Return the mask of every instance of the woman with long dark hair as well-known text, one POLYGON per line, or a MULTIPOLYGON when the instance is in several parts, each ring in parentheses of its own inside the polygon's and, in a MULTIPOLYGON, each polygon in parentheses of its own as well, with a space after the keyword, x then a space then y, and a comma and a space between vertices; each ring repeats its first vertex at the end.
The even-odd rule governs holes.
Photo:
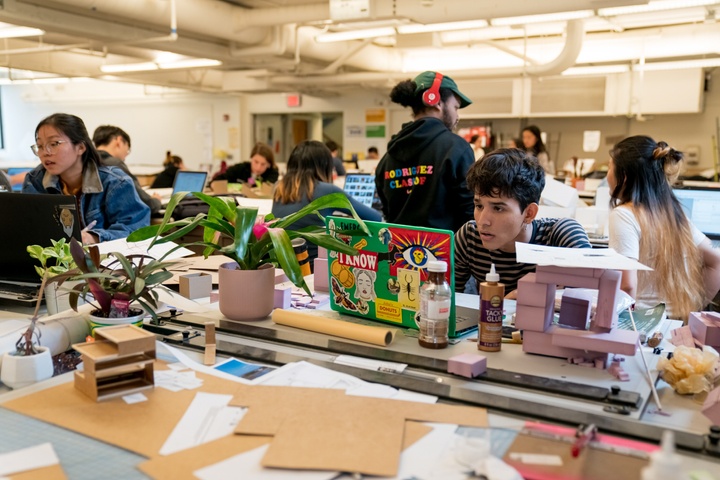
MULTIPOLYGON (((344 193, 357 213, 362 220, 381 221, 381 215, 376 211, 362 204, 348 195, 341 189, 332 183, 333 173, 333 163, 331 151, 322 142, 311 140, 301 142, 293 150, 287 163, 287 171, 283 178, 277 184, 273 200, 272 213, 277 217, 284 217, 298 211, 313 201, 325 195, 336 193, 344 193)), ((321 219, 312 215, 308 215, 294 224, 290 227, 297 230, 310 225, 324 225, 321 219)), ((308 247, 308 252, 311 259, 317 257, 317 247, 311 243, 308 247)), ((325 216, 333 213, 333 208, 328 210, 320 213, 325 216)))
POLYGON ((132 179, 119 168, 100 166, 100 158, 81 118, 73 115, 58 113, 41 120, 35 131, 35 144, 31 148, 41 161, 40 165, 27 174, 23 186, 23 193, 44 193, 73 195, 76 199, 81 221, 87 230, 82 232, 83 243, 95 243, 125 237, 138 228, 149 225, 150 219, 150 210, 139 198, 132 179))
POLYGON ((550 160, 548 153, 542 139, 540 129, 534 125, 529 125, 522 130, 522 140, 523 146, 527 153, 537 158, 540 165, 542 166, 546 173, 553 175, 555 172, 554 164, 550 160))
POLYGON ((687 321, 690 312, 700 310, 713 298, 720 288, 720 253, 713 249, 708 238, 689 221, 672 190, 672 185, 677 178, 683 161, 683 154, 662 142, 656 142, 648 136, 633 136, 623 140, 613 147, 607 179, 611 190, 612 209, 609 221, 609 247, 654 269, 650 271, 622 271, 621 288, 634 298, 641 308, 650 308, 664 301, 669 317, 687 321))

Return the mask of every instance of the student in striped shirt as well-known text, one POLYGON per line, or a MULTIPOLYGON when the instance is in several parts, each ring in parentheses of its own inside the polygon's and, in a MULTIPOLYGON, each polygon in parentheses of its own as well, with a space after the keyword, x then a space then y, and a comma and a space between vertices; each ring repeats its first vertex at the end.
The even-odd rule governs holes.
POLYGON ((591 248, 586 232, 578 222, 571 218, 551 219, 536 219, 541 193, 545 185, 545 172, 535 158, 518 149, 499 149, 488 154, 470 168, 467 177, 468 188, 474 193, 474 219, 462 226, 455 236, 455 289, 462 293, 471 275, 479 282, 485 281, 485 277, 493 262, 509 298, 514 298, 518 280, 528 273, 535 271, 535 265, 516 262, 515 242, 519 242, 550 246, 576 248, 591 248))

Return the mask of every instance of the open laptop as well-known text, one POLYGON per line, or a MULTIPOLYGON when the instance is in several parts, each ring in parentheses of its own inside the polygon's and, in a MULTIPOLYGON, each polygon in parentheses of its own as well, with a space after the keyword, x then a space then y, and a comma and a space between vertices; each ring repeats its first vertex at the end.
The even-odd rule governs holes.
POLYGON ((373 207, 373 199, 374 201, 376 187, 375 182, 375 176, 372 174, 347 174, 345 177, 345 181, 343 189, 347 194, 359 202, 371 208, 373 207))
POLYGON ((51 246, 51 240, 55 240, 75 238, 81 241, 81 227, 74 197, 70 196, 46 194, 0 193, 0 224, 3 230, 0 241, 0 300, 32 305, 35 301, 41 280, 34 266, 39 265, 38 261, 30 257, 26 249, 29 245, 51 246))
POLYGON ((675 195, 681 203, 686 214, 695 226, 710 239, 714 248, 720 248, 720 189, 716 188, 690 187, 679 187, 672 189, 675 195))
MULTIPOLYGON (((417 329, 416 314, 419 310, 420 287, 428 278, 427 263, 432 260, 442 260, 448 263, 447 280, 454 292, 454 235, 452 231, 368 221, 364 222, 372 234, 366 238, 359 229, 357 221, 351 218, 328 216, 325 221, 328 231, 343 231, 335 234, 336 238, 358 249, 359 255, 352 257, 332 251, 328 251, 328 270, 332 309, 339 312, 401 326, 417 329)), ((477 328, 479 316, 478 308, 458 308, 453 297, 450 316, 449 337, 455 337, 477 328)))

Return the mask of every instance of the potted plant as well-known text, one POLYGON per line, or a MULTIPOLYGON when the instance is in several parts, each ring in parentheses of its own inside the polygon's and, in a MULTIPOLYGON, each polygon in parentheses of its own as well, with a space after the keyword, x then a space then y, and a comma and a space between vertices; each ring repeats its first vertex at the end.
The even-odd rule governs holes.
POLYGON ((52 377, 54 368, 51 353, 48 347, 40 346, 41 333, 37 326, 38 312, 48 275, 44 275, 34 313, 29 325, 15 344, 15 352, 7 352, 3 355, 0 376, 2 383, 11 388, 16 389, 52 377))
POLYGON ((311 294, 302 274, 291 243, 293 238, 302 238, 319 246, 351 255, 357 255, 357 250, 328 234, 324 227, 312 226, 297 230, 286 230, 294 223, 307 215, 323 216, 318 212, 324 209, 343 209, 350 212, 365 233, 369 235, 367 228, 352 207, 346 196, 340 193, 330 194, 314 201, 297 212, 282 218, 276 218, 271 214, 258 218, 258 208, 238 206, 233 198, 211 196, 198 192, 192 194, 209 205, 208 214, 201 213, 193 218, 171 221, 174 208, 187 193, 182 192, 172 196, 161 224, 141 228, 131 234, 127 241, 138 241, 153 238, 151 245, 178 239, 199 227, 203 227, 203 241, 192 243, 184 246, 200 245, 205 247, 203 253, 206 257, 216 251, 234 261, 222 265, 219 271, 220 311, 228 318, 235 320, 265 318, 273 309, 274 275, 274 266, 280 267, 292 283, 311 294), (231 277, 248 277, 253 279, 242 278, 242 287, 230 286, 231 277))
MULTIPOLYGON (((40 266, 35 265, 35 269, 42 279, 46 275, 50 278, 57 275, 65 273, 76 267, 74 260, 70 252, 70 245, 64 238, 57 241, 51 240, 52 245, 49 247, 43 247, 39 245, 31 245, 27 247, 27 251, 32 258, 36 259, 40 262, 40 266)), ((45 285, 44 294, 48 313, 52 315, 70 308, 69 298, 66 292, 60 292, 57 283, 52 282, 45 285)), ((69 281, 65 286, 67 288, 73 288, 69 281)))
POLYGON ((60 284, 66 281, 80 281, 69 293, 70 307, 77 311, 78 298, 82 298, 96 308, 90 313, 91 331, 102 326, 130 323, 140 327, 146 312, 157 320, 158 295, 155 288, 165 288, 161 284, 171 278, 173 274, 166 269, 177 263, 158 260, 143 254, 125 256, 118 252, 111 252, 103 260, 96 245, 88 247, 86 252, 77 240, 71 238, 70 251, 77 268, 53 277, 48 281, 60 284), (132 307, 135 302, 140 307, 132 307))

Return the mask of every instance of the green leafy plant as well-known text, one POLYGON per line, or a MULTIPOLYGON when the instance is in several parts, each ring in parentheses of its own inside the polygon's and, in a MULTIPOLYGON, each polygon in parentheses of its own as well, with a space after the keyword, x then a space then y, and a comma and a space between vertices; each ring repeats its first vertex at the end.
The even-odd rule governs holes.
POLYGON ((192 194, 209 205, 208 214, 200 213, 193 218, 171 221, 173 211, 177 205, 188 193, 180 192, 172 196, 161 224, 144 227, 137 230, 128 237, 128 241, 134 242, 153 238, 151 245, 176 240, 189 233, 199 226, 203 228, 203 241, 187 244, 205 246, 203 253, 206 257, 216 251, 235 261, 241 270, 255 270, 266 264, 273 264, 282 268, 289 280, 310 294, 310 290, 305 282, 291 243, 293 238, 302 238, 316 245, 350 255, 357 255, 357 250, 327 233, 324 227, 311 226, 296 230, 286 230, 294 223, 308 215, 316 215, 325 221, 319 211, 325 209, 342 209, 350 212, 357 221, 361 230, 368 236, 369 231, 352 207, 347 197, 341 193, 334 193, 317 199, 297 212, 282 218, 275 218, 271 213, 258 220, 258 209, 238 206, 232 197, 216 197, 197 192, 192 194), (224 238, 230 245, 222 246, 224 238))
POLYGON ((143 254, 126 256, 118 252, 109 253, 107 259, 103 262, 97 246, 89 246, 87 253, 76 239, 70 241, 70 252, 78 268, 53 277, 49 281, 61 284, 65 281, 81 281, 69 293, 70 307, 77 311, 78 298, 82 298, 87 302, 95 306, 101 316, 110 317, 113 299, 139 303, 155 320, 159 294, 155 290, 172 277, 172 273, 166 269, 177 263, 159 260, 143 254))
POLYGON ((43 247, 39 245, 31 245, 27 247, 27 251, 32 258, 36 259, 40 262, 40 266, 35 266, 36 271, 41 278, 47 273, 49 277, 64 273, 76 267, 76 265, 70 252, 70 244, 63 238, 58 241, 51 240, 52 246, 48 247, 43 247))

